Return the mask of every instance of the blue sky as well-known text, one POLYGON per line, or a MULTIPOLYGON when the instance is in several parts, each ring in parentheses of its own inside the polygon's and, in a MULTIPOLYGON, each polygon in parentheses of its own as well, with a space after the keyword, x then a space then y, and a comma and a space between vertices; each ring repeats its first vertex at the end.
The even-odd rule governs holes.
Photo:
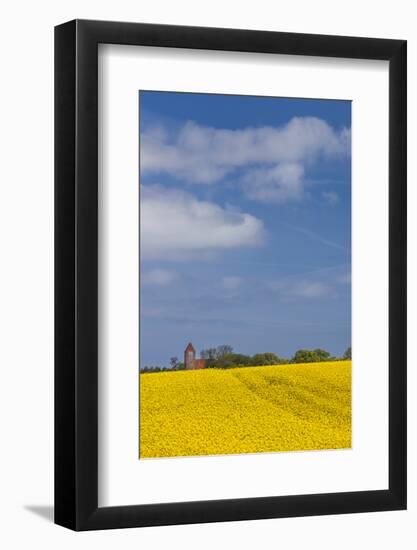
POLYGON ((350 147, 351 105, 348 101, 319 100, 157 92, 139 93, 140 108, 141 260, 141 364, 168 366, 171 355, 181 358, 188 340, 198 349, 229 343, 238 352, 249 354, 271 351, 288 358, 298 349, 321 347, 339 356, 350 345, 351 331, 350 244, 351 222, 351 170, 350 147))

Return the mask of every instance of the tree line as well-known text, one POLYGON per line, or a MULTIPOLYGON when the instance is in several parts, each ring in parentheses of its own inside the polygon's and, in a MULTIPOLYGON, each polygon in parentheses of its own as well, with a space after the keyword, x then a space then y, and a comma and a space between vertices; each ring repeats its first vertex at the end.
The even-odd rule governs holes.
MULTIPOLYGON (((287 358, 280 357, 272 352, 258 353, 252 356, 234 352, 232 346, 228 345, 221 345, 219 346, 205 349, 201 351, 201 358, 206 360, 206 368, 220 368, 224 369, 240 367, 277 365, 281 364, 302 363, 347 360, 352 359, 352 352, 351 347, 347 348, 342 357, 335 357, 325 350, 318 348, 313 350, 303 349, 297 350, 292 358, 287 358)), ((184 363, 180 362, 177 357, 171 357, 170 362, 170 367, 152 366, 145 366, 140 369, 141 373, 146 373, 181 370, 185 369, 184 363)))

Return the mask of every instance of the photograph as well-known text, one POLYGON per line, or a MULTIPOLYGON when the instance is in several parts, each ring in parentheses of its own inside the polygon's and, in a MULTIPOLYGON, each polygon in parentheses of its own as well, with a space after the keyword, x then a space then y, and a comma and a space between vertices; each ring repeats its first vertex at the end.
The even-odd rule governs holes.
POLYGON ((349 449, 352 445, 351 245, 351 100, 254 96, 139 90, 140 273, 139 420, 139 459, 349 449))
POLYGON ((265 550, 271 540, 286 550, 417 549, 417 473, 412 466, 417 460, 417 154, 417 88, 417 35, 414 3, 403 0, 385 5, 363 2, 340 6, 328 0, 289 2, 192 2, 188 0, 139 2, 23 0, 3 4, 1 126, 4 133, 0 183, 2 285, 0 362, 4 376, 0 385, 1 452, 1 549, 50 550, 224 550, 265 550))

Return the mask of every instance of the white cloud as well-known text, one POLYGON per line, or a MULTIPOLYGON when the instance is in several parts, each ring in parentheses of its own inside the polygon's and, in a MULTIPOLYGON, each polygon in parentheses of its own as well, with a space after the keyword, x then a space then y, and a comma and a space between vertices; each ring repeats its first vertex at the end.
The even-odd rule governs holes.
POLYGON ((178 280, 179 277, 177 273, 173 271, 161 269, 152 269, 143 273, 141 279, 142 284, 148 285, 163 286, 167 286, 178 280))
POLYGON ((223 208, 215 203, 199 200, 189 193, 179 190, 169 189, 159 186, 141 186, 140 222, 141 230, 141 257, 147 259, 175 259, 204 258, 219 251, 248 246, 257 246, 263 243, 265 232, 262 221, 249 214, 238 212, 223 208))
POLYGON ((290 281, 271 281, 268 285, 271 290, 278 292, 281 297, 285 299, 303 298, 308 299, 314 299, 334 296, 335 292, 331 285, 320 281, 304 280, 294 281, 290 281))
MULTIPOLYGON (((350 129, 344 129, 338 132, 323 120, 312 117, 295 117, 282 127, 263 127, 232 130, 226 129, 218 129, 202 126, 190 121, 185 124, 179 131, 172 135, 158 127, 158 131, 147 130, 141 137, 141 173, 168 173, 189 183, 208 184, 218 182, 237 169, 264 166, 276 171, 278 165, 283 164, 295 166, 308 164, 321 156, 331 157, 349 155, 350 141, 350 129)), ((276 177, 280 181, 286 178, 282 174, 276 177)), ((289 193, 289 198, 294 198, 294 194, 289 193)))
POLYGON ((322 196, 326 202, 327 202, 331 205, 335 205, 340 201, 339 196, 336 192, 330 191, 324 191, 323 193, 322 191, 322 196))
POLYGON ((240 277, 236 276, 229 276, 227 277, 223 277, 222 280, 222 285, 225 289, 230 290, 235 290, 240 287, 242 281, 240 277))
POLYGON ((303 180, 304 170, 301 164, 293 163, 283 163, 277 165, 272 168, 249 170, 242 179, 247 197, 256 200, 264 202, 275 202, 280 203, 289 200, 297 200, 302 198, 303 194, 303 180))
POLYGON ((290 289, 290 293, 295 296, 298 296, 308 298, 318 298, 328 296, 333 294, 332 288, 327 284, 321 282, 307 281, 302 281, 297 283, 290 289))

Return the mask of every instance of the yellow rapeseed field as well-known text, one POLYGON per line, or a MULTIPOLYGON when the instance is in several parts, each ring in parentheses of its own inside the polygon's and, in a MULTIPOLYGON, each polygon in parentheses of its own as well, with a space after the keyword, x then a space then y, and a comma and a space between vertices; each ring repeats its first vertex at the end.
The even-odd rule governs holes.
POLYGON ((349 448, 351 444, 351 361, 280 365, 227 369, 213 369, 140 374, 140 458, 248 453, 349 448))

